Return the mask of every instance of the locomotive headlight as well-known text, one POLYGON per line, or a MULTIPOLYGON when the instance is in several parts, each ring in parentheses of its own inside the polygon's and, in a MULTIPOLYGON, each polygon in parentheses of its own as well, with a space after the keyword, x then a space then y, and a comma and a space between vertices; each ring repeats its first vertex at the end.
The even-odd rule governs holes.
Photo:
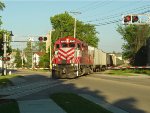
POLYGON ((54 66, 56 66, 56 64, 51 64, 54 66))
POLYGON ((66 39, 67 43, 69 42, 69 39, 66 39))

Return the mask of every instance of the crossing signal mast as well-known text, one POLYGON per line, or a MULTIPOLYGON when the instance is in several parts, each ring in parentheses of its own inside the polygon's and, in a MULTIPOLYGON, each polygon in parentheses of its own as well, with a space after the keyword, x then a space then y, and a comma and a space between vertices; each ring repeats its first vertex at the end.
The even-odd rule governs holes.
POLYGON ((123 15, 122 18, 122 23, 125 25, 132 25, 130 24, 137 25, 141 25, 150 24, 150 14, 129 14, 127 15, 123 15))

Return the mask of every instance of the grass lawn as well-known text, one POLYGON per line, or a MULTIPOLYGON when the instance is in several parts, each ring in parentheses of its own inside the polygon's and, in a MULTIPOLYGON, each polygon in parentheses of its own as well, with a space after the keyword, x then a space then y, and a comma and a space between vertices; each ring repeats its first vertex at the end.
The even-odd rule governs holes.
POLYGON ((14 74, 10 75, 0 76, 0 87, 5 87, 6 86, 13 85, 11 81, 8 79, 12 78, 17 77, 20 77, 14 74))
POLYGON ((141 70, 137 69, 139 70, 135 69, 131 70, 132 69, 126 69, 124 70, 109 70, 104 72, 104 73, 114 75, 121 75, 130 76, 134 76, 139 74, 150 75, 150 70, 146 70, 142 69, 141 70))
POLYGON ((57 105, 58 105, 68 113, 113 113, 109 111, 94 103, 90 101, 85 99, 82 97, 72 93, 54 93, 56 94, 52 94, 50 97, 51 99, 55 101, 57 105))
POLYGON ((20 113, 19 110, 19 108, 17 102, 14 100, 4 100, 0 99, 0 113, 20 113))

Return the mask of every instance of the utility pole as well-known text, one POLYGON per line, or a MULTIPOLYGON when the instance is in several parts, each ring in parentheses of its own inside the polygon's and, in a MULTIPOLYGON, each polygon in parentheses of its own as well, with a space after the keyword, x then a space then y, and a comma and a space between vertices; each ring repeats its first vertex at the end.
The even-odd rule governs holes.
POLYGON ((52 70, 52 60, 51 62, 52 59, 51 46, 52 43, 51 42, 52 32, 56 30, 53 30, 55 29, 49 31, 49 44, 50 50, 49 54, 50 60, 49 67, 50 65, 50 70, 52 70))
MULTIPOLYGON (((76 38, 76 22, 77 20, 75 16, 74 21, 74 38, 76 38)), ((77 67, 77 76, 79 76, 79 67, 80 67, 78 62, 77 67)), ((75 15, 80 14, 82 13, 80 12, 69 12, 75 15)), ((79 55, 78 54, 78 50, 76 50, 76 55, 79 55)), ((79 56, 75 56, 77 57, 79 56)))
MULTIPOLYGON (((74 38, 76 38, 76 21, 77 21, 75 16, 74 19, 74 38)), ((69 12, 75 15, 80 14, 82 13, 80 12, 69 12)))
POLYGON ((75 17, 74 26, 74 38, 76 38, 76 19, 75 17))

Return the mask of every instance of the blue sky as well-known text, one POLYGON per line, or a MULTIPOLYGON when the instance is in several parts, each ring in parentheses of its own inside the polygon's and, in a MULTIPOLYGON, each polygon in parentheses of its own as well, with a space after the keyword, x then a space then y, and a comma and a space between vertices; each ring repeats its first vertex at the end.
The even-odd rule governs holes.
MULTIPOLYGON (((50 21, 50 17, 55 15, 58 14, 63 13, 66 11, 70 12, 71 11, 77 11, 82 13, 78 15, 75 15, 71 14, 71 15, 76 17, 77 19, 86 23, 89 23, 98 25, 100 26, 96 26, 96 29, 99 34, 98 33, 99 40, 100 38, 99 46, 103 51, 110 52, 114 51, 118 52, 122 51, 121 47, 124 42, 121 38, 121 35, 116 31, 117 27, 118 24, 122 24, 121 21, 120 21, 116 23, 112 24, 113 21, 121 19, 123 13, 124 14, 134 13, 135 14, 144 12, 150 9, 150 4, 149 0, 90 0, 38 0, 3 0, 6 6, 4 10, 0 12, 0 14, 2 17, 3 24, 1 28, 9 30, 12 30, 14 35, 13 40, 27 40, 30 36, 34 36, 33 39, 36 40, 39 38, 35 36, 47 35, 48 31, 52 29, 50 21), (101 25, 104 24, 106 25, 101 25)), ((17 43, 12 43, 13 47, 18 48, 23 48, 25 44, 17 43)))

